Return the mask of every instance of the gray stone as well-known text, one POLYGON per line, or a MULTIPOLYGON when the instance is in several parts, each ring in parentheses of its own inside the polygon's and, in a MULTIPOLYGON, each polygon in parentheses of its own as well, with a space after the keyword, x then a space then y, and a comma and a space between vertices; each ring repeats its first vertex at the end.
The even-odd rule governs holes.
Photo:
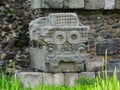
POLYGON ((4 23, 4 22, 1 18, 0 20, 0 24, 3 25, 4 23))
POLYGON ((57 74, 53 74, 53 80, 55 85, 64 85, 64 74, 62 73, 55 73, 57 74))
POLYGON ((74 86, 75 84, 75 80, 78 79, 78 75, 80 74, 77 73, 65 73, 65 78, 64 76, 65 80, 65 85, 67 85, 74 86))
POLYGON ((106 49, 107 51, 107 55, 112 55, 118 52, 118 43, 113 40, 109 39, 99 42, 97 42, 96 47, 96 51, 97 55, 102 55, 103 57, 106 53, 106 49))
POLYGON ((88 38, 89 26, 85 26, 80 23, 76 14, 74 13, 52 13, 47 16, 49 17, 43 17, 32 21, 29 25, 29 30, 31 45, 30 49, 31 61, 31 67, 39 69, 43 71, 54 72, 69 72, 84 71, 84 60, 85 60, 87 55, 86 51, 86 47, 88 47, 83 43, 88 41, 88 38))
POLYGON ((88 61, 86 62, 85 63, 86 67, 86 71, 98 71, 102 69, 102 61, 88 61))
POLYGON ((115 7, 115 0, 105 0, 105 5, 104 9, 114 9, 115 7))
POLYGON ((63 8, 63 4, 64 0, 44 0, 44 4, 42 8, 63 8))
POLYGON ((5 60, 0 60, 0 68, 4 66, 5 64, 5 60))
POLYGON ((120 23, 118 23, 113 25, 112 24, 112 28, 116 28, 114 29, 120 28, 120 23))
POLYGON ((68 0, 64 1, 64 8, 69 8, 73 9, 78 8, 84 8, 84 0, 68 0))
POLYGON ((64 74, 60 73, 50 74, 52 73, 43 73, 43 83, 47 85, 64 85, 64 74))
POLYGON ((43 73, 43 84, 49 85, 54 84, 53 78, 53 74, 49 73, 43 73))
POLYGON ((99 9, 103 9, 104 7, 104 0, 87 0, 85 3, 85 9, 94 9, 92 10, 99 9))
POLYGON ((44 55, 46 52, 44 49, 43 51, 44 47, 43 49, 31 48, 30 48, 31 62, 30 67, 34 68, 35 70, 35 68, 40 69, 45 71, 45 59, 44 55), (35 60, 37 61, 32 61, 35 60))
POLYGON ((119 81, 120 79, 120 71, 115 72, 111 71, 105 71, 97 73, 96 72, 96 77, 99 76, 103 78, 107 77, 105 75, 109 76, 110 77, 114 76, 114 72, 115 73, 119 81))
POLYGON ((116 0, 116 9, 120 9, 120 0, 116 0))
POLYGON ((114 60, 109 60, 107 64, 108 66, 108 70, 110 70, 114 71, 116 67, 117 72, 118 71, 120 70, 120 59, 112 59, 114 60))
POLYGON ((2 60, 6 58, 5 57, 8 55, 6 53, 2 53, 0 56, 1 61, 2 60))
POLYGON ((21 83, 26 87, 32 87, 32 88, 40 84, 51 85, 64 85, 64 74, 60 73, 53 74, 49 73, 35 72, 16 72, 16 76, 20 79, 21 83))
POLYGON ((95 78, 95 72, 81 72, 80 74, 79 72, 79 77, 84 76, 91 78, 95 78))
POLYGON ((42 8, 43 0, 31 0, 31 7, 35 9, 36 8, 42 8))
POLYGON ((32 87, 32 88, 38 85, 43 83, 43 73, 35 72, 20 72, 16 73, 16 75, 20 80, 22 84, 26 87, 32 87))
POLYGON ((5 10, 5 8, 1 6, 0 9, 1 12, 4 12, 5 10))

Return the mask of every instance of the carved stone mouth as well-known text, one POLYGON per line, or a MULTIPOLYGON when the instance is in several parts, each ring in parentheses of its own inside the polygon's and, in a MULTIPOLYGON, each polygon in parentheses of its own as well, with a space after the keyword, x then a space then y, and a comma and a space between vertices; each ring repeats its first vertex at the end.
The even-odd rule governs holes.
POLYGON ((76 66, 75 62, 68 62, 60 61, 58 67, 58 71, 63 71, 61 72, 65 71, 67 72, 71 71, 75 71, 76 70, 76 66))

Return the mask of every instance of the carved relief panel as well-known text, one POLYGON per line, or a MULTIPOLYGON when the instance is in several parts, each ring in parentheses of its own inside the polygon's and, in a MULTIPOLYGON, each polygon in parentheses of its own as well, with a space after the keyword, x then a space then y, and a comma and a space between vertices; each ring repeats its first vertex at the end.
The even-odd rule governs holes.
POLYGON ((35 56, 31 60, 33 63, 31 63, 31 67, 34 68, 40 69, 44 71, 53 72, 61 72, 65 71, 66 72, 83 71, 84 69, 84 61, 86 57, 87 53, 86 55, 87 46, 84 43, 88 41, 89 31, 89 26, 85 26, 80 23, 76 14, 74 13, 52 13, 47 16, 49 17, 39 18, 37 19, 32 21, 30 24, 30 30, 29 28, 31 43, 30 42, 31 47, 30 48, 31 56, 35 56), (41 52, 42 53, 37 53, 37 52, 41 52), (38 58, 35 57, 36 55, 38 58), (36 62, 38 62, 39 63, 34 63, 36 62), (37 55, 40 54, 42 55, 37 55), (34 45, 35 44, 37 45, 34 45))

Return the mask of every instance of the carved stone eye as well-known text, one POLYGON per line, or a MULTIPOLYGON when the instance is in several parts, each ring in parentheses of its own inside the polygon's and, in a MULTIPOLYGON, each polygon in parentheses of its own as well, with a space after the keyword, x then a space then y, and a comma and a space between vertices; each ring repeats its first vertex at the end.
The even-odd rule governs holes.
POLYGON ((57 39, 61 41, 65 38, 61 35, 58 35, 57 38, 57 39))
POLYGON ((54 43, 57 44, 64 44, 66 41, 66 36, 65 32, 60 31, 56 31, 54 34, 53 39, 54 43))
POLYGON ((76 34, 72 34, 71 37, 72 40, 76 40, 78 38, 76 34))
POLYGON ((71 31, 70 33, 69 31, 67 38, 69 43, 74 44, 78 44, 80 41, 80 33, 77 31, 71 31))

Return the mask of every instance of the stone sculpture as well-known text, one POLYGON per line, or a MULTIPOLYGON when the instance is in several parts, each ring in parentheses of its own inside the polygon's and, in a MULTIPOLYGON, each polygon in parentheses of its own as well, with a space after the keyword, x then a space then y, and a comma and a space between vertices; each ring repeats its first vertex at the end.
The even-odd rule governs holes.
POLYGON ((78 18, 76 14, 74 13, 51 13, 47 16, 49 17, 43 17, 33 20, 29 25, 30 43, 30 48, 31 64, 31 68, 35 68, 43 71, 50 72, 69 72, 84 71, 84 61, 86 57, 87 53, 86 54, 87 49, 88 49, 86 44, 84 43, 88 42, 89 26, 85 26, 80 23, 78 18))

